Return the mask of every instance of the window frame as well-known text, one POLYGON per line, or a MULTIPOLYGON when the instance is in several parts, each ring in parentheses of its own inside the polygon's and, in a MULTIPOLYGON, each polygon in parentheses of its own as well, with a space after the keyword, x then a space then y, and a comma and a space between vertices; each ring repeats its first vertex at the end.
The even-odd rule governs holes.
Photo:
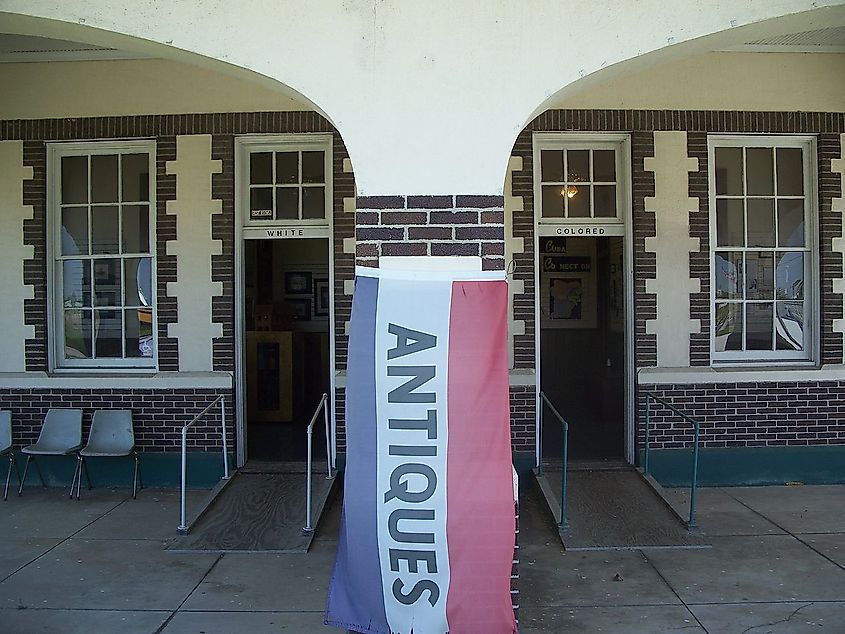
MULTIPOLYGON (((625 222, 624 217, 626 200, 625 183, 631 181, 627 160, 629 156, 628 137, 624 135, 599 133, 538 132, 533 134, 534 193, 536 216, 538 226, 583 225, 595 225, 624 226, 625 222), (581 150, 613 150, 615 158, 615 182, 616 216, 544 216, 542 206, 542 189, 545 184, 553 184, 557 185, 558 181, 542 181, 542 151, 564 151, 581 150)), ((583 183, 592 187, 595 183, 600 185, 611 183, 591 180, 583 183)), ((594 213, 595 206, 592 193, 590 209, 594 213)))
MULTIPOLYGON (((820 245, 818 233, 819 222, 817 142, 815 135, 799 135, 709 134, 707 139, 708 181, 708 212, 709 248, 708 261, 710 289, 709 294, 710 327, 709 331, 711 367, 795 366, 804 367, 817 365, 820 354, 820 245), (716 351, 716 320, 716 251, 736 251, 735 247, 717 247, 716 207, 715 150, 722 147, 745 148, 763 147, 780 148, 800 148, 804 157, 803 168, 805 246, 799 249, 808 255, 804 260, 804 350, 760 350, 716 351)), ((789 250, 778 246, 753 248, 745 245, 744 252, 759 251, 776 253, 780 250, 789 250)), ((741 200, 770 197, 762 195, 749 195, 744 188, 741 200)), ((775 200, 774 212, 777 217, 777 196, 773 193, 771 197, 775 200)), ((748 302, 744 296, 738 303, 744 307, 748 302)), ((777 311, 777 299, 773 298, 773 310, 777 311)), ((743 183, 746 176, 745 165, 743 161, 743 183)), ((743 319, 743 338, 746 330, 743 319)))
MULTIPOLYGON (((51 372, 86 373, 105 371, 127 373, 157 373, 159 353, 156 220, 157 216, 156 185, 156 141, 152 139, 131 140, 106 140, 47 143, 46 229, 47 285, 47 321, 48 367, 51 372), (154 301, 151 307, 152 319, 153 354, 151 358, 143 357, 68 359, 64 358, 64 316, 59 314, 64 308, 61 298, 63 278, 61 252, 61 162, 63 157, 104 155, 120 154, 147 153, 149 158, 149 257, 151 261, 151 285, 154 301)), ((125 256, 118 254, 122 262, 125 256)))
MULTIPOLYGON (((242 227, 265 228, 280 226, 330 227, 334 207, 333 194, 333 138, 327 133, 292 133, 276 135, 246 135, 239 137, 242 141, 241 150, 243 154, 237 172, 239 181, 238 192, 240 199, 241 216, 238 221, 242 227), (322 185, 302 184, 301 174, 302 166, 299 161, 299 172, 300 180, 296 185, 301 193, 303 187, 320 186, 324 187, 324 218, 278 218, 254 219, 250 217, 250 192, 253 186, 250 182, 251 155, 255 153, 303 152, 322 151, 324 155, 324 181, 322 185)), ((275 208, 275 189, 280 185, 274 182, 267 185, 258 185, 272 187, 274 191, 274 210, 275 208)), ((298 210, 301 215, 303 199, 300 194, 298 204, 298 210)))

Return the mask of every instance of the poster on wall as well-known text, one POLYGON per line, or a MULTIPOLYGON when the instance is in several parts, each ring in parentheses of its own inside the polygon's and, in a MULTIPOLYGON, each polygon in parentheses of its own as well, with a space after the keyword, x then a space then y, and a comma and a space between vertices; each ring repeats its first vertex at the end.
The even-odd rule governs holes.
POLYGON ((573 240, 563 243, 547 240, 541 244, 541 292, 540 303, 542 328, 578 329, 595 328, 597 324, 596 295, 595 240, 573 240))

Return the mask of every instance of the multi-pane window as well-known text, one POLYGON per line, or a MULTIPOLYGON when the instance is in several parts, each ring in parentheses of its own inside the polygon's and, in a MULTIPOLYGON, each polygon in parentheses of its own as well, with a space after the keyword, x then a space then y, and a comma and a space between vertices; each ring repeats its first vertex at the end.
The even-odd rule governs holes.
POLYGON ((249 221, 321 221, 327 218, 327 208, 326 151, 316 150, 256 151, 249 152, 249 221))
POLYGON ((714 360, 793 360, 810 359, 812 355, 812 313, 813 278, 812 199, 809 175, 811 144, 799 139, 756 139, 744 137, 711 139, 711 204, 713 331, 714 360))
POLYGON ((618 216, 617 150, 613 149, 585 148, 566 148, 562 149, 544 149, 540 151, 540 184, 542 200, 542 219, 566 218, 577 219, 603 218, 614 219, 618 216))
POLYGON ((153 147, 149 142, 124 142, 120 143, 50 146, 51 218, 52 231, 54 331, 58 334, 54 346, 54 365, 61 367, 147 367, 155 365, 155 341, 154 332, 155 298, 153 283, 154 264, 152 231, 154 214, 151 195, 154 191, 152 163, 153 147))

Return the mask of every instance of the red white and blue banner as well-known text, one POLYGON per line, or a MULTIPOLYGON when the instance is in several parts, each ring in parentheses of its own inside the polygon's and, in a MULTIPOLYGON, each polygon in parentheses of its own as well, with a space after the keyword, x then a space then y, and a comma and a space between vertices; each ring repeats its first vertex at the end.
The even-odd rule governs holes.
POLYGON ((386 634, 513 634, 516 630, 510 592, 515 524, 510 438, 507 336, 507 286, 502 272, 416 272, 358 268, 350 328, 346 397, 346 458, 344 504, 337 556, 327 602, 326 624, 358 632, 386 634))

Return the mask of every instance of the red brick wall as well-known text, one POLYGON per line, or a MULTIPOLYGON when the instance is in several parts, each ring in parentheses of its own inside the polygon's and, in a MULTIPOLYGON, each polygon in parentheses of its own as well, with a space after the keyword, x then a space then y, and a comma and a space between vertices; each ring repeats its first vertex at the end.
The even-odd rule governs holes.
MULTIPOLYGON (((234 450, 234 402, 231 390, 202 389, 13 389, 0 388, 0 403, 3 409, 11 409, 13 422, 13 442, 16 447, 28 445, 36 441, 47 411, 51 408, 83 408, 83 439, 87 439, 93 411, 97 409, 132 409, 136 443, 139 451, 179 451, 181 444, 181 427, 189 422, 220 394, 226 395, 227 441, 229 448, 234 450)), ((221 445, 219 406, 216 406, 189 431, 187 445, 190 451, 220 451, 221 445)))
MULTIPOLYGON (((652 392, 700 422, 701 445, 705 447, 747 447, 824 445, 845 444, 845 381, 792 382, 760 382, 750 383, 677 385, 670 384, 642 386, 638 403, 638 419, 645 421, 645 391, 652 392)), ((671 449, 691 446, 693 441, 692 427, 664 407, 651 403, 650 449, 671 449)), ((642 449, 644 442, 644 427, 638 431, 638 446, 642 449)))

